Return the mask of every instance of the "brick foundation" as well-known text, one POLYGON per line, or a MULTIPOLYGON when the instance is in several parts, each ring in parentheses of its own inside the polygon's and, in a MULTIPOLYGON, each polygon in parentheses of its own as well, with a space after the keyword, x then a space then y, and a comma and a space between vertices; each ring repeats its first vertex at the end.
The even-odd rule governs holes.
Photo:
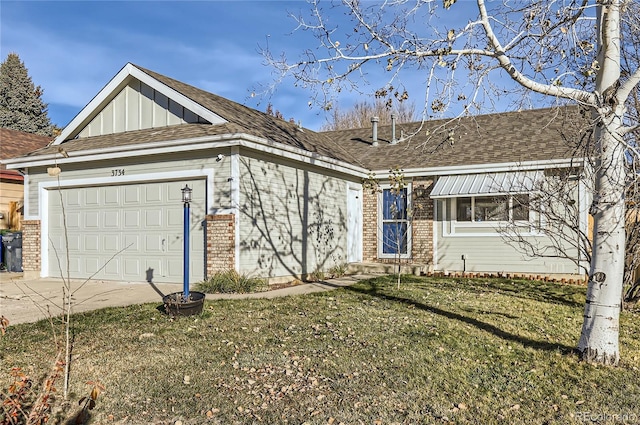
POLYGON ((225 271, 231 269, 235 269, 235 218, 234 214, 223 214, 219 215, 206 215, 206 241, 207 251, 206 257, 207 259, 206 270, 207 278, 218 271, 225 271))
POLYGON ((35 276, 40 276, 41 268, 41 224, 40 220, 22 220, 21 224, 22 228, 22 260, 23 270, 26 276, 34 277, 35 276))

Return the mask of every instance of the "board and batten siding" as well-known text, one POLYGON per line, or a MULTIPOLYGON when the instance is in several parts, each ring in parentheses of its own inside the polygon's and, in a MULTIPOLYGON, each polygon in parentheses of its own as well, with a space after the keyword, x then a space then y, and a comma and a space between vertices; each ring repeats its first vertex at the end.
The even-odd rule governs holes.
POLYGON ((132 80, 80 131, 78 138, 103 135, 150 128, 154 128, 187 123, 206 123, 208 122, 188 109, 149 86, 137 80, 132 80))
MULTIPOLYGON (((440 199, 435 202, 436 206, 436 220, 434 224, 434 229, 436 241, 436 269, 442 271, 480 273, 497 273, 548 274, 578 274, 583 273, 572 260, 560 258, 545 258, 528 256, 504 239, 500 229, 494 225, 488 224, 484 226, 479 222, 477 226, 465 228, 455 227, 451 213, 452 209, 452 199, 440 199)), ((550 244, 548 237, 541 233, 525 236, 531 240, 543 245, 550 244)), ((573 248, 576 258, 578 252, 573 248)), ((570 253, 572 248, 566 248, 570 253)))
MULTIPOLYGON (((192 153, 176 153, 158 158, 152 161, 146 158, 146 162, 141 162, 139 158, 120 158, 109 161, 97 161, 89 166, 85 163, 75 164, 71 163, 58 165, 62 171, 60 175, 61 185, 67 180, 83 180, 102 179, 107 181, 100 184, 110 185, 125 184, 142 176, 149 176, 150 180, 158 181, 171 172, 186 172, 205 169, 214 169, 213 188, 213 200, 209 202, 210 210, 202 213, 211 214, 220 209, 227 209, 231 207, 230 194, 230 166, 229 161, 216 162, 215 158, 218 153, 228 155, 229 149, 208 151, 196 154, 192 153), (122 171, 123 175, 118 175, 118 170, 122 171)), ((39 184, 43 182, 55 182, 57 178, 48 176, 46 168, 31 168, 29 172, 29 197, 25 210, 25 217, 32 219, 39 219, 39 184)))
POLYGON ((347 262, 347 182, 338 176, 318 173, 317 169, 270 156, 254 153, 246 153, 239 159, 240 223, 240 270, 244 273, 262 277, 278 277, 303 276, 318 271, 328 271, 332 266, 347 262))

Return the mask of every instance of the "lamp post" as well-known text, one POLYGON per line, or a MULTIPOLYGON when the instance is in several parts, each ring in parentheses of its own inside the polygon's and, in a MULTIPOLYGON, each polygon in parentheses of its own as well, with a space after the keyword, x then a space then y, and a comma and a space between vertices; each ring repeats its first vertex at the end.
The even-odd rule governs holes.
POLYGON ((189 246, 190 208, 190 204, 192 197, 192 189, 186 185, 182 190, 182 196, 184 215, 183 223, 184 225, 183 237, 184 241, 183 250, 183 298, 185 302, 189 300, 189 246))

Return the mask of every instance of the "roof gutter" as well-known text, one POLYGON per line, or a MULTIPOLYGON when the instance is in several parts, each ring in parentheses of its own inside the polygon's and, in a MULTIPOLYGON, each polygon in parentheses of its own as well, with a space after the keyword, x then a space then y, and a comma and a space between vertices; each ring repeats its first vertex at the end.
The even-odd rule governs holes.
MULTIPOLYGON (((403 173, 405 177, 435 176, 461 174, 471 174, 480 173, 517 171, 535 170, 556 168, 579 167, 584 166, 585 158, 565 158, 559 159, 536 161, 508 162, 504 163, 455 166, 432 167, 405 169, 403 173)), ((384 175, 388 174, 388 169, 374 171, 374 175, 384 175)))
POLYGON ((7 159, 2 161, 10 169, 44 166, 55 164, 76 163, 105 160, 127 157, 134 157, 181 152, 186 152, 235 146, 242 146, 252 149, 285 157, 293 160, 318 166, 324 168, 342 172, 364 178, 369 174, 367 169, 345 162, 245 133, 232 133, 229 134, 163 141, 107 148, 68 152, 69 157, 65 158, 58 154, 50 154, 38 156, 7 159))

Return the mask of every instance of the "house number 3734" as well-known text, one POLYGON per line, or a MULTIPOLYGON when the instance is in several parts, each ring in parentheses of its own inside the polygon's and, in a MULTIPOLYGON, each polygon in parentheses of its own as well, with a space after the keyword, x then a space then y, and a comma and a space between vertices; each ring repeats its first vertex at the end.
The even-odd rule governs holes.
POLYGON ((122 176, 125 174, 125 170, 123 169, 112 169, 111 176, 114 177, 118 176, 122 176))

